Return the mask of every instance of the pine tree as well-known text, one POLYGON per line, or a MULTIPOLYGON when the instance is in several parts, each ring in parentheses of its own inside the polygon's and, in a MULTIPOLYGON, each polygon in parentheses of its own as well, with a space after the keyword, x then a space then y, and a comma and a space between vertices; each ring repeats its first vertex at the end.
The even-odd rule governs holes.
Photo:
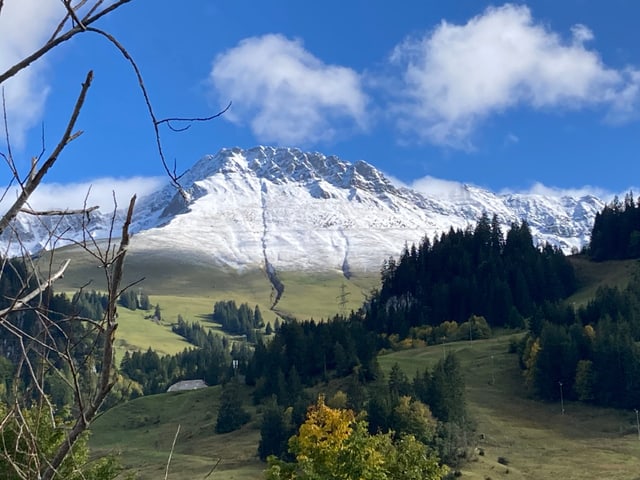
POLYGON ((237 381, 232 380, 223 387, 215 429, 215 433, 227 433, 236 430, 246 423, 250 420, 250 414, 243 408, 239 388, 237 381))
POLYGON ((264 410, 260 431, 260 439, 258 447, 258 452, 259 456, 262 460, 266 460, 270 455, 274 455, 278 457, 283 457, 287 451, 287 441, 294 432, 291 425, 290 410, 288 416, 284 409, 278 406, 274 400, 267 404, 264 410))

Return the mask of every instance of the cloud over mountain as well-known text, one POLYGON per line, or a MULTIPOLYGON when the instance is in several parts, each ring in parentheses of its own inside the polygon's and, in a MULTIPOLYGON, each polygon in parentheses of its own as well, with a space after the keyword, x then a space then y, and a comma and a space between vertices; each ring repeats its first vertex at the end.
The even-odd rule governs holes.
POLYGON ((491 7, 461 26, 443 21, 432 31, 420 37, 407 39, 395 48, 390 60, 402 71, 401 102, 396 111, 399 127, 406 133, 423 141, 460 148, 471 147, 470 137, 479 125, 490 116, 520 106, 535 109, 579 109, 596 106, 602 107, 608 120, 623 121, 636 114, 639 100, 640 72, 634 69, 617 70, 606 66, 596 51, 587 48, 586 43, 593 39, 593 34, 585 25, 574 25, 570 39, 566 39, 543 24, 534 20, 528 7, 509 4, 500 7, 491 7))
POLYGON ((261 141, 288 144, 306 144, 329 140, 335 137, 339 126, 344 125, 361 129, 365 127, 367 97, 363 91, 359 74, 347 67, 326 64, 305 49, 301 40, 291 40, 279 34, 270 34, 244 39, 239 44, 216 57, 209 77, 223 102, 233 100, 233 107, 225 117, 237 123, 248 123, 256 137, 261 141))

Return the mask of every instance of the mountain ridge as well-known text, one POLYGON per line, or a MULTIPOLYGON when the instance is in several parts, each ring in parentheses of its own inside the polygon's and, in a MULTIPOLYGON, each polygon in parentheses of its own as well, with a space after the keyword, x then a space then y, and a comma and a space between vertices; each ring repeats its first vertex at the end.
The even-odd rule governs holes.
MULTIPOLYGON (((149 252, 155 249, 183 256, 189 261, 209 263, 238 270, 257 267, 267 270, 337 270, 348 276, 353 271, 378 269, 386 257, 399 255, 404 246, 452 229, 473 227, 482 213, 496 214, 505 233, 512 222, 528 221, 535 241, 541 244, 547 242, 568 252, 582 247, 588 242, 595 214, 604 207, 604 202, 593 195, 552 197, 534 194, 497 194, 477 186, 464 185, 450 199, 395 185, 373 166, 364 161, 348 162, 334 156, 292 148, 259 146, 250 149, 224 148, 215 154, 202 157, 180 178, 187 200, 169 184, 138 201, 132 228, 131 251, 149 252)), ((88 227, 94 238, 103 238, 111 229, 111 214, 94 213, 89 224, 81 218, 64 219, 64 231, 55 229, 55 224, 45 225, 45 219, 20 216, 14 223, 14 238, 4 233, 0 240, 1 251, 16 254, 15 234, 27 238, 22 247, 32 253, 80 240, 82 227, 88 227), (51 231, 56 231, 50 241, 44 241, 51 231)), ((121 217, 117 217, 113 231, 119 231, 121 217)))

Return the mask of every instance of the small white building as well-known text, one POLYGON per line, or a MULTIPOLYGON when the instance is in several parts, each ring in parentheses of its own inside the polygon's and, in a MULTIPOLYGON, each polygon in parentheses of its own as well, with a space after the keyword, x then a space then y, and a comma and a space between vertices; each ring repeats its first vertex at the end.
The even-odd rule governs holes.
POLYGON ((170 386, 167 390, 167 392, 175 392, 193 390, 209 387, 203 380, 199 379, 197 380, 187 380, 178 382, 170 386))

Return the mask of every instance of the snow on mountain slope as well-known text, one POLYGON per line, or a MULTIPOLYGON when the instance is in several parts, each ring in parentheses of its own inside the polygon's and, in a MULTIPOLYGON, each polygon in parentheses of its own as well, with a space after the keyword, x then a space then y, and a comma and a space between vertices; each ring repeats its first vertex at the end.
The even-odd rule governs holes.
MULTIPOLYGON (((131 251, 150 255, 164 252, 193 262, 224 266, 235 269, 260 268, 283 270, 342 270, 347 276, 351 271, 378 270, 386 257, 399 255, 405 244, 417 243, 425 236, 431 237, 449 229, 472 227, 483 212, 497 215, 505 232, 513 221, 527 220, 536 241, 553 243, 568 251, 588 242, 594 216, 605 204, 593 195, 577 198, 514 194, 498 195, 478 187, 465 185, 454 197, 445 198, 395 186, 372 166, 362 161, 351 163, 317 153, 307 153, 291 148, 256 147, 252 149, 223 149, 215 155, 202 158, 182 177, 181 182, 192 198, 188 204, 170 185, 140 200, 136 210, 131 251)), ((15 224, 33 237, 33 249, 50 247, 35 241, 41 231, 24 223, 30 219, 22 218, 15 224)), ((105 216, 96 215, 94 236, 104 235, 105 216)), ((78 234, 70 226, 66 238, 78 234)))

